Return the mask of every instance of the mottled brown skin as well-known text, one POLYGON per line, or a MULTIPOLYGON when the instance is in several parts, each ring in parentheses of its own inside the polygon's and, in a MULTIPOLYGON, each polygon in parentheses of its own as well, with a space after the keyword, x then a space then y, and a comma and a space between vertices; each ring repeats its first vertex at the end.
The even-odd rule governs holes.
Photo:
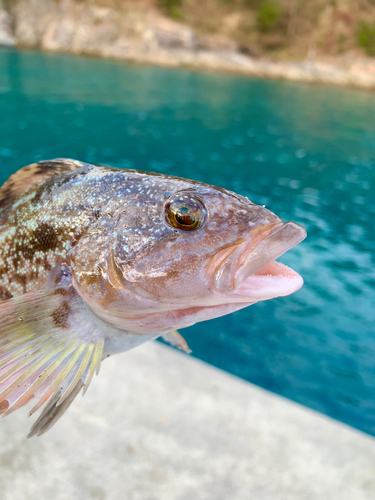
POLYGON ((72 240, 71 232, 75 230, 75 221, 55 212, 59 207, 52 198, 42 202, 43 193, 53 192, 53 185, 56 189, 66 179, 65 175, 82 166, 80 163, 52 161, 28 166, 15 173, 3 186, 0 191, 0 300, 6 300, 16 295, 43 288, 46 284, 49 277, 49 273, 61 259, 66 259, 66 250, 64 245, 72 240))
POLYGON ((82 296, 90 301, 90 306, 113 310, 130 308, 142 312, 141 300, 150 298, 160 311, 160 303, 166 303, 166 311, 170 304, 191 296, 197 303, 211 293, 211 285, 204 275, 204 269, 211 257, 223 248, 249 237, 250 231, 254 238, 272 224, 279 223, 280 219, 267 210, 234 193, 197 182, 156 174, 94 166, 71 160, 53 160, 25 167, 12 176, 0 190, 0 297, 8 298, 54 285, 58 277, 59 265, 64 262, 68 264, 82 296), (164 212, 167 198, 174 193, 188 196, 195 192, 206 205, 208 212, 207 222, 202 229, 186 234, 171 227, 165 221, 164 212), (128 295, 124 299, 124 289, 128 295))
POLYGON ((67 301, 63 301, 61 305, 56 309, 53 311, 52 316, 54 323, 57 328, 69 328, 70 325, 68 321, 69 316, 70 312, 70 307, 68 302, 67 301))
POLYGON ((12 298, 13 296, 9 291, 9 290, 4 287, 1 286, 0 289, 0 302, 8 300, 12 298))

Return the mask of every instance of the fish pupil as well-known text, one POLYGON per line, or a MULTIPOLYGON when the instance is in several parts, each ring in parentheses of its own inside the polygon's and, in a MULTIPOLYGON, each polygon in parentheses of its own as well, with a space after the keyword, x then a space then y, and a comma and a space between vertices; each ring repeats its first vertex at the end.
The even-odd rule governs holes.
POLYGON ((177 222, 182 225, 187 226, 195 225, 196 219, 195 217, 188 207, 180 207, 176 212, 175 217, 177 222))
POLYGON ((179 194, 175 195, 172 195, 165 206, 165 221, 171 226, 182 231, 193 231, 200 228, 204 222, 207 212, 205 205, 196 195, 192 194, 189 195, 185 194, 182 196, 179 194))

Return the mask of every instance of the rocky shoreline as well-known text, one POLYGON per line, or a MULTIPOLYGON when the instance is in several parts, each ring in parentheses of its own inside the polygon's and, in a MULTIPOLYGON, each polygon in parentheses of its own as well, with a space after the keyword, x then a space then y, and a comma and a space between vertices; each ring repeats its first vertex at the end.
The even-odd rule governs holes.
POLYGON ((305 82, 313 82, 370 89, 375 89, 375 59, 346 57, 323 60, 310 59, 298 62, 277 62, 253 57, 249 54, 241 53, 241 49, 232 40, 198 36, 191 27, 163 17, 158 11, 150 9, 121 11, 65 0, 58 2, 51 0, 20 0, 16 3, 10 4, 0 0, 0 45, 39 49, 49 51, 91 55, 170 67, 187 67, 197 69, 230 72, 250 76, 305 82))

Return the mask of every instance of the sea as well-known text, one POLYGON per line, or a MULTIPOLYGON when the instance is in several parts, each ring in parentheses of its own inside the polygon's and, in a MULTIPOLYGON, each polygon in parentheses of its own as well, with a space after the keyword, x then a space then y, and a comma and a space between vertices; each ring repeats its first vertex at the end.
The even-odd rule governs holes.
POLYGON ((297 222, 307 228, 308 238, 280 259, 304 276, 305 284, 301 290, 290 296, 260 303, 225 317, 198 324, 182 331, 196 357, 234 375, 375 436, 375 94, 365 91, 324 86, 137 65, 93 58, 6 49, 0 49, 0 184, 21 167, 40 160, 61 157, 78 159, 90 163, 176 175, 205 182, 235 191, 268 208, 284 219, 297 222))

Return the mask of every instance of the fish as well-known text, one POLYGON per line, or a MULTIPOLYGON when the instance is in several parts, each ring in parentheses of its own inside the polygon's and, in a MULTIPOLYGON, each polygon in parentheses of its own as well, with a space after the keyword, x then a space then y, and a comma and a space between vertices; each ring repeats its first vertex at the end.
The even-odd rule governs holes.
POLYGON ((247 198, 223 188, 168 175, 93 165, 70 159, 45 160, 25 167, 12 175, 0 189, 0 413, 3 418, 32 401, 30 416, 43 407, 28 436, 41 435, 56 423, 80 392, 85 393, 104 359, 111 355, 127 351, 159 337, 186 352, 190 352, 187 342, 178 331, 196 323, 225 315, 261 301, 291 294, 302 286, 303 280, 299 273, 275 260, 306 238, 306 229, 293 222, 285 222, 263 206, 256 205, 247 198))

